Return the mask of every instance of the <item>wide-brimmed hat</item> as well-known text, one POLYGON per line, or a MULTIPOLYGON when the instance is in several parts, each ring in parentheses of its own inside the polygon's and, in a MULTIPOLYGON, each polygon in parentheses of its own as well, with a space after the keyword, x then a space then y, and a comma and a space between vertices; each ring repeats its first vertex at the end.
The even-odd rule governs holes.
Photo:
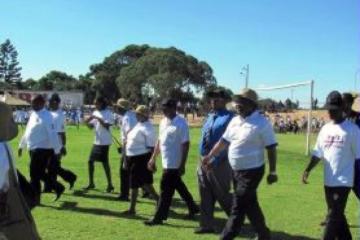
POLYGON ((257 93, 253 90, 248 88, 245 88, 240 91, 240 94, 237 94, 233 96, 233 100, 235 103, 240 102, 244 100, 250 101, 251 102, 257 105, 258 97, 257 93))
POLYGON ((125 110, 129 110, 130 109, 130 105, 131 105, 129 101, 123 98, 121 98, 117 100, 116 106, 125 110))
POLYGON ((342 109, 344 105, 343 103, 343 99, 341 93, 337 91, 333 91, 329 93, 326 99, 326 101, 325 108, 329 110, 337 110, 342 109))
POLYGON ((7 103, 0 102, 0 140, 1 142, 5 141, 9 141, 16 137, 18 133, 18 129, 13 119, 12 111, 9 105, 5 104, 7 103))
POLYGON ((150 115, 150 111, 148 107, 144 105, 140 105, 136 108, 135 113, 136 113, 141 115, 147 117, 150 115))

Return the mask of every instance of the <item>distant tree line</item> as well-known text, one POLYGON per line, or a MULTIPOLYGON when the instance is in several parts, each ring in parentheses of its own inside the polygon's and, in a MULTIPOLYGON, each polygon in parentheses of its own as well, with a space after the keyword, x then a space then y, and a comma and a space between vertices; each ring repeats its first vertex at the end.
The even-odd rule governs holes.
POLYGON ((21 68, 17 59, 18 54, 15 48, 11 43, 9 39, 0 45, 1 50, 0 59, 0 88, 13 89, 42 90, 69 91, 82 91, 85 95, 85 103, 91 103, 97 94, 105 95, 110 101, 114 101, 120 97, 127 98, 137 103, 147 103, 155 99, 161 99, 165 97, 174 97, 179 100, 185 102, 190 102, 195 100, 195 95, 205 90, 209 87, 217 84, 212 68, 205 61, 200 61, 194 57, 174 47, 166 48, 157 48, 146 45, 130 45, 107 56, 102 62, 91 65, 88 73, 75 77, 61 71, 53 70, 38 79, 29 78, 22 82, 21 73, 21 68))

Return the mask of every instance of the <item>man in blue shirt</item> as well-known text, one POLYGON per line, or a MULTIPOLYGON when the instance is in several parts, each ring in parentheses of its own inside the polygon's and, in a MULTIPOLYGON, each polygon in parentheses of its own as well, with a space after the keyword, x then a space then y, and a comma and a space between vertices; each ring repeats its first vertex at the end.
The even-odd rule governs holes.
MULTIPOLYGON (((200 197, 201 198, 200 205, 200 226, 195 231, 196 234, 212 233, 216 232, 214 224, 214 216, 213 218, 215 203, 218 201, 223 210, 229 215, 231 207, 232 197, 230 191, 232 175, 231 168, 227 159, 227 150, 223 150, 219 155, 212 159, 214 168, 210 171, 206 171, 200 164, 197 172, 200 197)), ((202 129, 202 135, 200 143, 200 151, 201 159, 206 156, 222 136, 234 114, 226 109, 226 103, 230 101, 231 97, 223 90, 217 89, 208 93, 208 99, 210 100, 211 110, 212 110, 205 122, 202 129)))

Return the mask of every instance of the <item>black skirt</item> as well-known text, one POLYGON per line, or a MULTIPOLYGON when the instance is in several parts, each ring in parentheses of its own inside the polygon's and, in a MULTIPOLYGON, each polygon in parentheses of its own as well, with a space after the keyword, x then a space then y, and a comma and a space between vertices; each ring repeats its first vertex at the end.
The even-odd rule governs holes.
POLYGON ((130 177, 130 188, 134 189, 135 188, 139 188, 146 184, 152 184, 153 182, 153 174, 152 172, 148 170, 147 165, 149 160, 150 160, 152 153, 141 154, 143 155, 126 157, 129 165, 130 177))
POLYGON ((102 162, 109 162, 109 145, 93 145, 90 155, 89 160, 91 162, 97 161, 102 162))

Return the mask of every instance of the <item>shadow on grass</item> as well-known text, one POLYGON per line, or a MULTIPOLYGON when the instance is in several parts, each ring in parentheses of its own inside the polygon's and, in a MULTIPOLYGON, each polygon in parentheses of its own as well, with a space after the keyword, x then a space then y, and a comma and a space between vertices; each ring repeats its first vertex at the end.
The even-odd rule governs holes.
POLYGON ((95 215, 100 216, 104 216, 122 218, 138 220, 146 220, 148 219, 138 215, 129 215, 121 212, 117 212, 105 209, 79 207, 77 202, 73 202, 65 201, 58 207, 46 205, 41 205, 41 207, 44 207, 61 211, 68 211, 95 215))
POLYGON ((64 195, 66 195, 78 197, 93 199, 105 200, 110 201, 117 201, 117 197, 115 195, 111 196, 112 195, 107 195, 104 193, 103 195, 93 194, 89 193, 89 191, 83 190, 76 190, 72 193, 74 194, 68 194, 64 193, 64 195))

